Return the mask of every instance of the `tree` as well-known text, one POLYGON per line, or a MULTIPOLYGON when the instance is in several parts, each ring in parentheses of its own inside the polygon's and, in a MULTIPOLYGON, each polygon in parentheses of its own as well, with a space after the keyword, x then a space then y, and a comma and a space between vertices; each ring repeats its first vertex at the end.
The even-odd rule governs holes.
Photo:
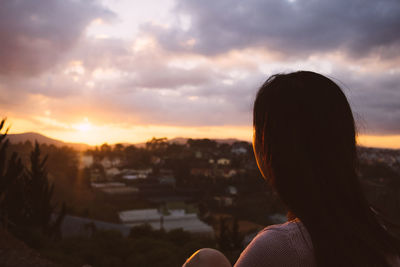
POLYGON ((227 218, 221 216, 219 219, 219 235, 217 240, 218 244, 220 250, 225 251, 229 250, 231 241, 230 240, 230 233, 227 223, 227 218))
MULTIPOLYGON (((48 159, 46 163, 48 173, 51 179, 51 175, 57 176, 57 180, 55 182, 55 187, 59 187, 64 186, 60 183, 64 182, 70 185, 75 182, 78 175, 79 169, 79 160, 77 151, 67 146, 59 147, 52 145, 41 144, 40 149, 42 153, 48 155, 48 159), (64 180, 62 182, 59 180, 64 180)), ((33 149, 28 150, 32 151, 33 149)))
MULTIPOLYGON (((6 213, 6 209, 4 209, 4 202, 6 197, 6 193, 9 186, 10 180, 6 178, 8 177, 6 175, 7 169, 6 165, 7 165, 6 155, 7 155, 8 140, 6 140, 6 136, 8 131, 8 128, 5 132, 0 134, 0 209, 0 216, 4 225, 4 221, 7 216, 5 213, 6 213)), ((5 119, 3 119, 0 124, 0 132, 3 128, 5 123, 5 119)))
POLYGON ((53 194, 54 187, 53 184, 49 184, 46 167, 47 155, 42 160, 39 144, 35 141, 35 146, 30 156, 31 164, 30 168, 27 173, 28 175, 28 200, 29 212, 28 219, 30 226, 37 227, 41 228, 43 232, 48 232, 50 228, 51 216, 53 212, 55 207, 52 205, 51 201, 53 194))
POLYGON ((124 151, 125 155, 125 167, 130 168, 147 168, 151 166, 151 160, 152 152, 144 148, 139 148, 134 146, 134 145, 130 145, 126 147, 125 147, 124 151))
POLYGON ((147 141, 145 146, 148 151, 150 151, 156 155, 159 156, 163 155, 169 145, 168 143, 168 139, 165 137, 161 138, 157 138, 153 137, 151 140, 147 141))
POLYGON ((216 149, 217 147, 217 142, 213 140, 207 139, 191 139, 191 138, 187 140, 187 143, 191 149, 198 149, 204 151, 211 151, 216 149))
MULTIPOLYGON (((2 201, 5 197, 5 192, 9 185, 9 180, 5 179, 7 169, 6 164, 7 166, 7 148, 9 144, 9 142, 6 138, 8 130, 8 128, 4 133, 0 133, 0 201, 2 201)), ((0 124, 0 132, 3 128, 5 123, 5 119, 3 119, 0 124)))
MULTIPOLYGON (((42 159, 39 144, 36 142, 33 150, 30 155, 30 166, 29 170, 25 167, 17 153, 14 151, 8 159, 7 155, 9 142, 6 138, 8 129, 4 133, 0 133, 0 222, 3 226, 22 238, 26 237, 27 230, 34 229, 40 229, 44 233, 51 235, 58 232, 66 212, 65 204, 63 204, 60 214, 53 223, 51 217, 55 208, 51 202, 54 186, 49 184, 46 168, 47 156, 42 159)), ((5 118, 0 123, 0 131, 4 128, 5 118)))
POLYGON ((232 231, 232 235, 231 240, 232 238, 232 244, 234 249, 241 249, 242 245, 243 238, 241 234, 240 235, 239 226, 239 222, 237 217, 235 216, 233 219, 232 231))
POLYGON ((26 175, 24 171, 25 168, 17 154, 13 153, 11 157, 8 162, 8 168, 5 177, 8 182, 8 188, 7 186, 4 202, 4 209, 7 215, 8 222, 9 226, 15 228, 24 227, 26 224, 26 217, 27 211, 26 200, 27 202, 26 195, 27 190, 26 185, 26 175))
MULTIPOLYGON (((16 153, 12 153, 11 157, 7 161, 7 150, 10 142, 6 138, 8 130, 7 128, 4 133, 0 134, 0 216, 1 224, 7 229, 9 225, 13 227, 23 224, 25 222, 24 217, 26 212, 25 187, 26 176, 24 174, 24 167, 20 159, 16 153)), ((4 118, 0 124, 0 132, 3 128, 6 120, 4 118)))
POLYGON ((124 151, 125 147, 123 146, 124 145, 119 143, 115 145, 113 149, 113 153, 115 158, 117 158, 122 159, 124 156, 124 151))

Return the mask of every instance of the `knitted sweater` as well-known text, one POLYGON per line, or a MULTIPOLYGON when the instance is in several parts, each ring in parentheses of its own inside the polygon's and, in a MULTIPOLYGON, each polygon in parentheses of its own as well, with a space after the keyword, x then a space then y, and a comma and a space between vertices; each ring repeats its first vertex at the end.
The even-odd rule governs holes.
POLYGON ((307 230, 299 220, 295 220, 279 225, 273 225, 266 228, 258 234, 241 254, 234 267, 290 267, 315 267, 316 263, 314 258, 313 249, 310 237, 307 230))
MULTIPOLYGON (((297 219, 280 225, 273 225, 266 228, 259 233, 251 242, 241 254, 234 267, 317 267, 314 255, 312 242, 307 230, 301 222, 297 219)), ((400 256, 388 256, 388 260, 392 266, 400 266, 400 256)))

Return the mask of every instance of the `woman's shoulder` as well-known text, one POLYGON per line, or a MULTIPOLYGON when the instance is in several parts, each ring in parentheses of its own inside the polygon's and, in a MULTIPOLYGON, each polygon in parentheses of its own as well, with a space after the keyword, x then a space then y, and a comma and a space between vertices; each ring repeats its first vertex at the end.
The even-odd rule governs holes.
POLYGON ((300 221, 296 220, 282 224, 269 226, 262 230, 252 241, 242 253, 235 265, 236 267, 247 266, 255 266, 259 267, 266 266, 315 266, 312 244, 309 235, 307 231, 300 221))

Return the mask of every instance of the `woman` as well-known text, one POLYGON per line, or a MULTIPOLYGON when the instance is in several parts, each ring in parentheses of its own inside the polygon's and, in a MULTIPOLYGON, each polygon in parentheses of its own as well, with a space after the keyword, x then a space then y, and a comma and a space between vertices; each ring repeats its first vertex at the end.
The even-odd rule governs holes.
MULTIPOLYGON (((289 210, 288 223, 268 227, 257 236, 242 253, 235 267, 263 266, 400 266, 400 248, 398 240, 391 236, 379 222, 364 197, 357 175, 356 133, 352 112, 346 97, 338 86, 331 80, 317 73, 305 71, 293 72, 295 73, 274 75, 265 82, 258 92, 254 105, 253 116, 254 135, 253 146, 259 168, 263 176, 276 191, 289 210)), ((212 258, 214 263, 216 258, 222 259, 219 254, 208 249, 198 251, 185 266, 211 266, 207 260, 212 258), (199 264, 194 264, 196 257, 199 264)))

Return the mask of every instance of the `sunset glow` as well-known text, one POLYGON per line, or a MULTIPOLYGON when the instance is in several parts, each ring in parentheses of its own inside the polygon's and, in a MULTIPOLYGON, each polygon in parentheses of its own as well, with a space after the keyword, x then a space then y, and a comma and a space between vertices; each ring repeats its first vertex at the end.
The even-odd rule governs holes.
MULTIPOLYGON (((8 7, 13 16, 0 16, 1 25, 8 25, 11 30, 0 28, 0 83, 1 101, 0 116, 8 118, 11 133, 36 132, 67 142, 87 143, 93 145, 105 143, 141 143, 153 137, 232 138, 251 141, 252 105, 258 87, 272 74, 300 70, 309 70, 319 72, 331 78, 342 87, 352 107, 360 130, 359 144, 373 147, 400 148, 400 94, 399 61, 400 38, 395 29, 399 19, 394 14, 389 21, 392 1, 379 5, 372 1, 354 8, 364 11, 357 15, 345 7, 342 14, 330 14, 327 2, 305 4, 301 1, 257 1, 244 7, 240 1, 229 2, 231 13, 223 9, 224 3, 174 0, 162 1, 138 1, 120 0, 74 1, 66 0, 34 9, 22 2, 8 7), (325 19, 328 14, 333 19, 329 22, 325 19), (374 28, 369 24, 374 17, 374 28), (296 31, 287 25, 296 25, 296 31), (272 23, 275 27, 263 27, 272 23)), ((335 4, 347 6, 343 0, 335 4)))
POLYGON ((74 128, 80 132, 87 132, 91 130, 92 128, 92 126, 87 117, 86 119, 85 117, 84 122, 74 125, 73 128, 74 128))

